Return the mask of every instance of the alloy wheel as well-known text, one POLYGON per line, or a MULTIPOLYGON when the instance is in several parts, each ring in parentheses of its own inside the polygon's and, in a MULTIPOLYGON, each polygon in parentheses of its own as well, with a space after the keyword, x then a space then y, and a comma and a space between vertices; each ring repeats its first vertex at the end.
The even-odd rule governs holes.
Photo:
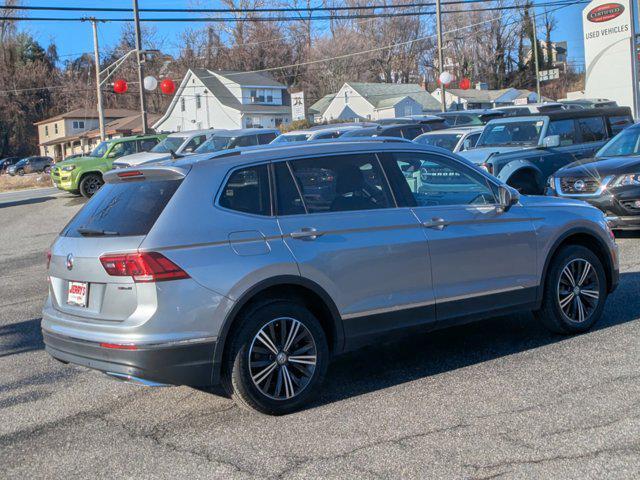
POLYGON ((590 262, 582 258, 578 258, 570 261, 563 269, 560 275, 557 291, 558 293, 558 303, 564 315, 572 322, 581 323, 588 319, 598 306, 600 294, 598 277, 595 269, 590 262))
POLYGON ((305 389, 313 377, 316 368, 317 358, 317 351, 314 339, 308 328, 301 322, 293 318, 283 317, 272 320, 261 328, 254 337, 249 350, 249 369, 253 383, 263 395, 275 400, 288 400, 296 396, 305 389))
POLYGON ((97 177, 93 177, 87 180, 87 186, 86 184, 85 190, 89 196, 91 196, 97 192, 100 188, 102 184, 102 183, 97 177))

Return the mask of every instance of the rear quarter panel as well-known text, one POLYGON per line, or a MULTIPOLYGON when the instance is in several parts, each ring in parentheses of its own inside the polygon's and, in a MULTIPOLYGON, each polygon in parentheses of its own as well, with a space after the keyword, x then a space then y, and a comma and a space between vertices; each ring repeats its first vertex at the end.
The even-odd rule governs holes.
MULTIPOLYGON (((213 164, 194 164, 194 166, 141 245, 141 249, 161 252, 189 273, 193 279, 206 288, 227 299, 220 307, 227 312, 240 297, 257 283, 277 276, 288 275, 299 276, 299 270, 291 252, 284 243, 276 218, 244 214, 223 209, 213 204, 216 196, 227 175, 229 168, 218 168, 213 164)), ((216 315, 216 321, 222 321, 221 315, 216 315)))

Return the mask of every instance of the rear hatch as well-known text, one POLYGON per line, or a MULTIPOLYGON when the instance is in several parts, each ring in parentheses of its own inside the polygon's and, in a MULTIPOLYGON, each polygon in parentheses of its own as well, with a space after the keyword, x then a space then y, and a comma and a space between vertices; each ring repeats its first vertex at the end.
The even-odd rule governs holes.
POLYGON ((49 272, 52 302, 55 309, 66 314, 80 317, 84 320, 115 322, 123 321, 138 312, 142 316, 156 307, 155 284, 146 279, 135 281, 133 276, 114 274, 114 264, 108 260, 131 261, 122 254, 138 254, 137 249, 181 184, 185 174, 175 169, 149 169, 112 171, 105 175, 106 183, 76 215, 64 229, 52 247, 49 272), (111 275, 106 271, 111 267, 111 275))

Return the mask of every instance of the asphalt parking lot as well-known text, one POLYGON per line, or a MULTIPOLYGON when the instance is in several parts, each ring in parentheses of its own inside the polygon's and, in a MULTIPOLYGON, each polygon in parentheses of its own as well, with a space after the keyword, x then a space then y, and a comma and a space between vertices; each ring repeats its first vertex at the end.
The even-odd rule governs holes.
POLYGON ((0 468, 3 478, 154 477, 223 478, 639 478, 640 473, 640 236, 626 234, 620 239, 622 266, 621 286, 610 298, 603 318, 594 331, 574 338, 549 335, 529 314, 503 317, 355 352, 336 360, 330 368, 323 396, 309 409, 284 417, 266 417, 239 409, 229 399, 186 387, 150 389, 117 382, 94 372, 56 362, 44 352, 40 329, 41 308, 46 292, 44 252, 62 226, 84 204, 81 199, 47 190, 35 197, 31 194, 0 195, 0 468))

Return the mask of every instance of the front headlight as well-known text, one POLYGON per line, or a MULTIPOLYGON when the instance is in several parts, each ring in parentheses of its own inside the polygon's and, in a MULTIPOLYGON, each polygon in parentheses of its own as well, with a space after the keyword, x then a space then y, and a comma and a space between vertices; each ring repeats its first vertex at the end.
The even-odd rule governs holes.
POLYGON ((611 186, 640 186, 640 173, 634 173, 630 174, 623 175, 618 177, 613 181, 611 186))
POLYGON ((74 165, 69 165, 61 167, 61 170, 66 171, 71 171, 75 169, 77 167, 74 165))

